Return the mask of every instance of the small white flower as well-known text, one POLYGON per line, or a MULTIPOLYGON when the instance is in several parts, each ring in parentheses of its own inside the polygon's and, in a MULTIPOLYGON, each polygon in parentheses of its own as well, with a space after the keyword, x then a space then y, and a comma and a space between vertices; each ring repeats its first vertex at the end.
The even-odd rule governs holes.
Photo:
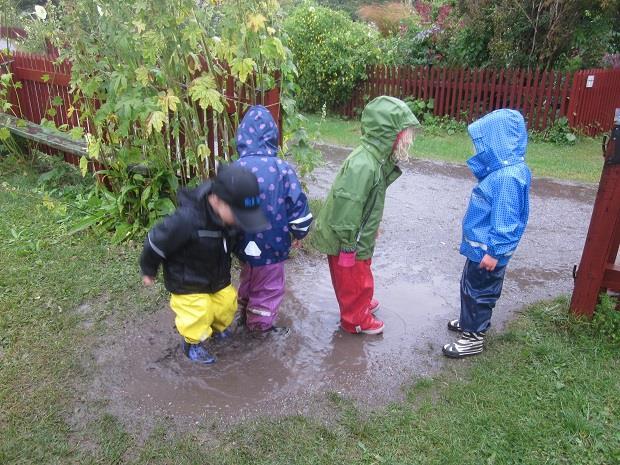
POLYGON ((221 41, 221 38, 217 36, 213 36, 212 38, 213 42, 218 43, 222 42, 221 41))
POLYGON ((42 20, 45 20, 47 16, 47 13, 44 7, 39 5, 35 5, 35 10, 34 12, 36 16, 42 20))

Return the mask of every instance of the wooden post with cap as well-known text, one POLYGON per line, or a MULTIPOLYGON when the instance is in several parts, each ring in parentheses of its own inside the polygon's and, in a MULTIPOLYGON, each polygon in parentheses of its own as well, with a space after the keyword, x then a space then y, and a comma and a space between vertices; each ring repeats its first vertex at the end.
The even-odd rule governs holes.
POLYGON ((605 160, 597 195, 583 253, 580 264, 576 272, 575 285, 570 308, 574 314, 591 317, 594 312, 600 293, 609 290, 620 291, 620 265, 615 265, 620 243, 620 109, 616 109, 614 124, 611 134, 604 145, 604 152, 605 160))

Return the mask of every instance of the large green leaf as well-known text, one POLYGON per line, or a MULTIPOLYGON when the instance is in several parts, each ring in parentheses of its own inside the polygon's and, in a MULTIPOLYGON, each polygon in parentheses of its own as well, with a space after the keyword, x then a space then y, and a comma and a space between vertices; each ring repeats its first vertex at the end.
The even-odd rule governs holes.
POLYGON ((245 83, 249 74, 253 71, 256 64, 252 58, 235 58, 232 63, 231 72, 239 77, 239 80, 243 83, 245 83))
POLYGON ((221 113, 224 109, 222 101, 222 96, 216 89, 215 79, 210 75, 207 74, 199 77, 193 80, 189 88, 189 93, 192 100, 198 102, 199 106, 204 109, 211 108, 218 113, 221 113))

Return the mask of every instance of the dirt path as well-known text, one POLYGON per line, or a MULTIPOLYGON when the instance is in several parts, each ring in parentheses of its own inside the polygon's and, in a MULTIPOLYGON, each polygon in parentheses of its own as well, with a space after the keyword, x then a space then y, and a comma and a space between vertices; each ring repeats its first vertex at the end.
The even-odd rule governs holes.
MULTIPOLYGON (((382 302, 378 315, 387 324, 384 335, 363 337, 345 334, 338 330, 338 312, 325 260, 302 257, 288 262, 288 293, 281 310, 280 324, 291 327, 290 334, 262 340, 241 337, 226 345, 214 348, 220 359, 214 366, 200 367, 187 362, 182 355, 171 312, 164 307, 144 321, 132 323, 98 351, 95 358, 100 368, 97 383, 99 394, 109 399, 112 412, 126 418, 152 418, 160 414, 187 419, 235 420, 258 414, 274 415, 297 413, 309 414, 320 410, 326 392, 336 392, 373 407, 401 397, 401 385, 411 379, 429 375, 448 362, 440 354, 441 345, 454 337, 445 328, 446 319, 459 315, 458 283, 464 260, 458 253, 461 220, 474 182, 466 167, 416 160, 405 167, 403 176, 389 189, 381 236, 373 262, 377 297, 382 302), (142 351, 132 351, 126 344, 141 341, 142 351)), ((570 292, 572 288, 572 267, 579 261, 595 194, 595 187, 544 180, 535 180, 531 200, 531 219, 525 236, 509 268, 502 298, 494 316, 494 329, 499 330, 515 311, 532 302, 570 292)), ((310 187, 310 197, 321 197, 327 190, 346 152, 335 148, 323 147, 329 163, 318 171, 310 187)))

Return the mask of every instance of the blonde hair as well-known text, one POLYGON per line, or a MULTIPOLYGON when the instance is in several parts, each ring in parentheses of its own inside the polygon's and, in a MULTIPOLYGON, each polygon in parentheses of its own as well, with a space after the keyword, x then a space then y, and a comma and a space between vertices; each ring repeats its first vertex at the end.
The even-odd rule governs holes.
POLYGON ((393 145, 391 157, 394 162, 397 163, 405 161, 409 158, 409 150, 414 140, 417 135, 417 128, 411 126, 399 132, 393 145))

